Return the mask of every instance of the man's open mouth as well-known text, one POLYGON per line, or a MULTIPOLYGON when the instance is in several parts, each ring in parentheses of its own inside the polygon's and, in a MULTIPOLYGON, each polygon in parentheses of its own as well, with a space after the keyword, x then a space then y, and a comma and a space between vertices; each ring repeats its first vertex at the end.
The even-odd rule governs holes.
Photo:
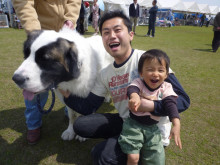
POLYGON ((111 48, 115 48, 119 46, 121 44, 119 43, 113 43, 109 44, 110 49, 111 48))

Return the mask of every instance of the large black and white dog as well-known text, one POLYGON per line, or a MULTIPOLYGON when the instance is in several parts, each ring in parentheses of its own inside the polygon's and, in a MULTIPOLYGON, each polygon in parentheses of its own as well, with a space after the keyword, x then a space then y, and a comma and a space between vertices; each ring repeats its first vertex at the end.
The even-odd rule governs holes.
MULTIPOLYGON (((48 89, 52 84, 56 84, 56 88, 55 91, 60 100, 64 103, 63 98, 58 89, 68 90, 73 94, 82 97, 86 97, 93 87, 99 70, 106 66, 114 60, 105 50, 100 36, 94 36, 87 38, 85 38, 74 31, 65 28, 58 32, 46 30, 40 31, 34 31, 29 34, 27 39, 24 43, 24 61, 15 72, 12 78, 17 85, 22 88, 25 99, 33 99, 34 95, 42 92, 48 89)), ((75 136, 73 128, 74 117, 75 112, 68 108, 68 114, 70 119, 68 128, 63 133, 61 137, 65 140, 72 140, 75 136)), ((84 140, 84 139, 76 135, 79 140, 84 140)))

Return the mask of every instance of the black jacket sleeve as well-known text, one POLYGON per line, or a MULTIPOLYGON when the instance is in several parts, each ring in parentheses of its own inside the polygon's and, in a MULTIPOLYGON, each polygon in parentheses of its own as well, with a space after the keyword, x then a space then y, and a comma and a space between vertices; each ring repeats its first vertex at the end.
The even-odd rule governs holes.
POLYGON ((97 110, 102 104, 105 98, 103 97, 98 96, 90 92, 90 94, 85 98, 81 98, 77 96, 73 95, 71 95, 67 98, 64 98, 64 101, 68 107, 69 107, 75 111, 83 115, 88 115, 93 113, 97 111, 97 110))
POLYGON ((167 117, 168 115, 171 122, 173 118, 180 118, 179 115, 178 110, 176 105, 177 101, 176 103, 177 98, 174 96, 169 96, 165 98, 164 98, 162 102, 164 108, 167 114, 167 117))
MULTIPOLYGON (((182 112, 189 108, 190 104, 190 99, 186 92, 185 92, 183 88, 178 81, 174 74, 171 73, 165 81, 171 83, 175 93, 178 95, 177 102, 177 107, 180 114, 182 112)), ((153 112, 151 113, 157 116, 167 116, 166 112, 163 106, 163 100, 155 100, 154 103, 154 107, 155 107, 153 112)))

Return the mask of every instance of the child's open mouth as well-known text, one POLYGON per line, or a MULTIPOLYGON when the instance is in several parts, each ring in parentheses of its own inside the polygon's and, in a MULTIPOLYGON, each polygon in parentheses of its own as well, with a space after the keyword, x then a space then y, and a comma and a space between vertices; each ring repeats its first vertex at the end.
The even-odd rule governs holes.
POLYGON ((160 80, 149 80, 153 83, 156 83, 160 80))

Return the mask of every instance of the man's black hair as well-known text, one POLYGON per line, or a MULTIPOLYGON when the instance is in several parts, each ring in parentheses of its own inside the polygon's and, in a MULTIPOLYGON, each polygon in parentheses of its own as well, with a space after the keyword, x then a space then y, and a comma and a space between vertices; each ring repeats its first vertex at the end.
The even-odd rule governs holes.
POLYGON ((161 50, 157 49, 152 49, 150 50, 149 50, 142 54, 142 55, 139 60, 138 67, 138 72, 141 73, 142 73, 143 66, 145 61, 148 60, 157 59, 160 64, 162 65, 162 60, 164 60, 166 64, 166 70, 168 75, 169 72, 170 60, 166 53, 161 50))
POLYGON ((119 10, 115 10, 113 11, 109 11, 103 14, 103 15, 100 20, 99 26, 99 30, 102 36, 102 27, 104 22, 108 20, 113 18, 118 17, 122 18, 125 25, 128 29, 128 32, 132 31, 132 24, 129 18, 125 15, 123 11, 119 10))

